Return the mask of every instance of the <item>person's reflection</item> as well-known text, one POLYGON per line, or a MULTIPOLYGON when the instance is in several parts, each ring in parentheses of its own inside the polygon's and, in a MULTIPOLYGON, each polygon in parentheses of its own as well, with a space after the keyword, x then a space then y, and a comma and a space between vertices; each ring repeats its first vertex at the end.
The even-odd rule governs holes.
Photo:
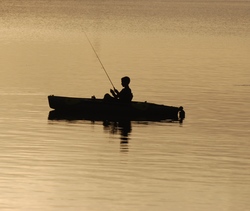
POLYGON ((121 140, 120 144, 127 144, 129 139, 129 136, 132 130, 131 123, 132 122, 128 120, 124 120, 122 121, 114 122, 104 121, 103 123, 104 129, 108 129, 109 130, 111 134, 117 134, 119 132, 121 136, 120 138, 121 140))
POLYGON ((120 131, 121 137, 121 143, 128 143, 129 137, 130 134, 132 130, 131 125, 131 121, 120 121, 119 123, 118 121, 118 126, 120 131))

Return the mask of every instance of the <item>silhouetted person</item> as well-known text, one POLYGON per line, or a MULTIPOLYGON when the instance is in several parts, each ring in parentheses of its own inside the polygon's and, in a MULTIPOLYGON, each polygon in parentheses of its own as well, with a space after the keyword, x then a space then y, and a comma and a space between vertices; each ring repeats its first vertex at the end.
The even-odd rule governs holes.
POLYGON ((119 92, 117 89, 113 89, 115 90, 110 89, 112 96, 109 94, 105 94, 104 99, 108 101, 116 100, 120 100, 118 101, 128 103, 132 101, 133 95, 131 90, 129 86, 130 80, 130 78, 126 76, 122 78, 121 79, 121 84, 124 88, 119 92))

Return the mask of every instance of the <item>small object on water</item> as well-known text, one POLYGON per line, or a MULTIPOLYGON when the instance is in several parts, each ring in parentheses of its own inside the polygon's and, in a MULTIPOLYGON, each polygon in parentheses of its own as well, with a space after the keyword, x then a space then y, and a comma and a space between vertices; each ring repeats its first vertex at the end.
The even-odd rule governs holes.
POLYGON ((180 106, 179 109, 179 120, 181 124, 185 118, 185 111, 184 111, 182 106, 180 106))

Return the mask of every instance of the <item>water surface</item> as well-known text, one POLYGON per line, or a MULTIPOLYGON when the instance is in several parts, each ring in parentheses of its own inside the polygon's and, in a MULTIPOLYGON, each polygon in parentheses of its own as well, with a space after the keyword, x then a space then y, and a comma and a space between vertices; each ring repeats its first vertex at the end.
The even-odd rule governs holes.
POLYGON ((0 9, 0 56, 1 60, 0 67, 0 120, 1 162, 0 187, 1 191, 0 204, 1 210, 97 210, 146 210, 199 211, 203 210, 236 211, 249 210, 250 181, 249 160, 249 130, 250 74, 249 70, 250 36, 250 3, 246 1, 211 1, 207 0, 179 1, 107 1, 57 1, 3 0, 0 9), (51 94, 68 96, 89 97, 94 95, 100 99, 112 87, 83 32, 86 32, 117 89, 121 89, 120 78, 125 75, 130 75, 135 100, 175 106, 183 105, 187 116, 183 124, 166 122, 133 122, 127 127, 113 123, 104 126, 103 122, 79 121, 48 121, 49 110, 47 96, 51 94))

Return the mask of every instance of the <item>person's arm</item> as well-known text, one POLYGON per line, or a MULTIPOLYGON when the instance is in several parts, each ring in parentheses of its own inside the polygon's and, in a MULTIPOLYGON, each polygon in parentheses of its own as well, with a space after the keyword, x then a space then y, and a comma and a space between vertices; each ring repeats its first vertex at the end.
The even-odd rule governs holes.
POLYGON ((110 89, 111 94, 116 98, 118 98, 120 93, 117 89, 112 90, 114 89, 110 89))

